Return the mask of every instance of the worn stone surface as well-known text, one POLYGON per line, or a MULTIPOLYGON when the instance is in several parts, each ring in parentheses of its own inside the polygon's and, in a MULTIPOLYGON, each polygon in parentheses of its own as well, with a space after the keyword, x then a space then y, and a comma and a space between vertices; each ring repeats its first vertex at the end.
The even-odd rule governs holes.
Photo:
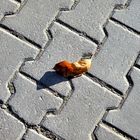
POLYGON ((140 67, 140 58, 137 63, 140 67))
POLYGON ((22 70, 23 71, 29 74, 39 80, 43 83, 53 89, 64 95, 68 95, 69 91, 70 93, 71 88, 68 82, 68 80, 56 74, 52 69, 56 63, 63 60, 67 60, 72 62, 76 61, 81 58, 82 54, 86 52, 94 52, 96 49, 96 45, 90 41, 87 40, 72 32, 66 28, 62 26, 57 23, 56 23, 52 26, 51 30, 52 36, 53 34, 53 39, 50 44, 44 52, 40 59, 39 59, 34 62, 30 62, 26 63, 22 70))
POLYGON ((0 139, 3 140, 20 140, 25 131, 25 128, 23 124, 17 119, 12 116, 2 109, 0 109, 0 139))
POLYGON ((102 46, 100 51, 96 58, 93 58, 93 62, 94 62, 90 71, 90 73, 101 79, 107 83, 111 85, 122 92, 125 93, 129 86, 129 84, 126 78, 126 75, 129 70, 133 65, 137 56, 138 56, 140 49, 140 37, 126 30, 119 25, 115 24, 114 23, 110 21, 106 28, 109 36, 104 45, 102 46))
POLYGON ((15 8, 17 7, 16 3, 13 2, 15 1, 5 0, 1 0, 0 3, 0 20, 3 18, 6 13, 14 12, 15 8))
POLYGON ((125 2, 125 0, 109 0, 105 1, 99 0, 94 1, 92 0, 80 0, 80 2, 75 8, 75 9, 70 11, 62 12, 62 15, 58 18, 61 20, 65 23, 66 23, 71 26, 75 28, 75 29, 85 33, 89 36, 99 41, 102 41, 105 36, 103 29, 103 26, 113 10, 115 6, 115 5, 120 4, 124 4, 125 2))
POLYGON ((140 38, 139 34, 140 28, 140 12, 139 10, 140 4, 139 0, 48 0, 0 0, 0 140, 38 140, 61 139, 60 136, 66 140, 94 140, 94 135, 99 140, 117 140, 140 139, 140 125, 139 91, 140 61, 138 58, 140 51, 140 38), (53 69, 54 65, 62 60, 67 60, 71 62, 77 61, 82 57, 82 53, 94 52, 91 69, 88 74, 75 78, 71 81, 55 73, 53 69), (131 77, 126 77, 128 70, 131 77), (132 89, 128 85, 132 85, 132 89))
POLYGON ((31 57, 33 58, 37 55, 38 51, 38 50, 31 46, 27 44, 6 32, 1 28, 0 29, 0 64, 0 100, 6 101, 9 98, 10 94, 10 90, 9 92, 10 86, 9 89, 7 88, 9 80, 12 78, 15 71, 18 70, 18 69, 23 62, 25 58, 31 57))
POLYGON ((48 27, 55 18, 55 17, 58 13, 60 8, 70 8, 73 3, 71 0, 38 0, 36 1, 32 0, 28 0, 27 2, 18 14, 15 15, 10 18, 5 19, 2 23, 7 26, 23 35, 24 36, 42 46, 44 46, 48 40, 48 38, 46 34, 46 31, 48 27))
POLYGON ((107 116, 106 121, 114 125, 125 132, 138 139, 140 139, 140 121, 140 108, 139 104, 140 98, 139 94, 140 88, 139 84, 140 82, 140 70, 134 67, 131 73, 131 77, 134 84, 134 85, 128 97, 124 103, 121 109, 116 110, 112 111, 111 110, 107 116))
POLYGON ((75 78, 73 81, 74 87, 75 85, 75 90, 72 96, 69 100, 65 107, 60 114, 56 115, 50 115, 46 116, 46 118, 43 124, 43 126, 59 135, 65 139, 68 140, 74 140, 72 139, 81 140, 89 140, 91 139, 91 135, 98 121, 102 118, 105 111, 108 107, 113 107, 118 105, 120 101, 120 98, 109 91, 108 90, 93 82, 88 78, 84 76, 83 76, 79 78, 75 78))
POLYGON ((140 13, 138 12, 140 8, 140 1, 138 0, 132 0, 129 7, 126 9, 116 12, 113 16, 114 18, 129 26, 134 29, 140 32, 140 13))
POLYGON ((100 126, 99 124, 99 127, 95 134, 98 140, 127 140, 127 138, 123 137, 123 136, 116 133, 112 130, 108 128, 101 124, 100 126))
POLYGON ((47 111, 54 109, 58 109, 62 103, 62 101, 61 99, 56 97, 51 93, 49 91, 41 90, 37 90, 36 88, 36 84, 34 84, 20 75, 17 75, 17 77, 15 81, 14 80, 14 84, 16 88, 16 92, 14 96, 9 102, 9 103, 13 110, 15 112, 22 118, 29 123, 34 124, 38 124, 42 120, 44 115, 45 115, 47 111))
POLYGON ((24 138, 26 140, 50 140, 50 139, 43 136, 44 135, 39 134, 33 130, 31 129, 30 128, 24 138))

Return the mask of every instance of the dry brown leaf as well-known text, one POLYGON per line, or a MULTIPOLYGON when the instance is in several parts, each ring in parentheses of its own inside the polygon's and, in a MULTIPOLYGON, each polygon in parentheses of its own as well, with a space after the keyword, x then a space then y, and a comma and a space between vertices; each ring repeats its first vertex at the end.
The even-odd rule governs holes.
POLYGON ((70 62, 65 60, 60 62, 55 65, 53 69, 57 71, 56 72, 64 77, 76 77, 81 75, 89 70, 91 66, 91 59, 92 61, 91 57, 89 58, 82 58, 78 61, 73 63, 70 62))

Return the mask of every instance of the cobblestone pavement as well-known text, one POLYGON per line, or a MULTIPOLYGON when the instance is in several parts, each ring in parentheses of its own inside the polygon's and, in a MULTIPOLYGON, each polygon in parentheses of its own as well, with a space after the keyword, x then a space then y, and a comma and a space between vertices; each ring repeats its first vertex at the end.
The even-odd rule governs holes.
POLYGON ((140 84, 140 0, 0 0, 0 140, 140 140, 140 84), (51 68, 58 62, 62 60, 68 60, 73 62, 79 59, 85 52, 91 52, 95 53, 92 63, 92 66, 89 72, 80 77, 69 80, 58 75, 51 68))

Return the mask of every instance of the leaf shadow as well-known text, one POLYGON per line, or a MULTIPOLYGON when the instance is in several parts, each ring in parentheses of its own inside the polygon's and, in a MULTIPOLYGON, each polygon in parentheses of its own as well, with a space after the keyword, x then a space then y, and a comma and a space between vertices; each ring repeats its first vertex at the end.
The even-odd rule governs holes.
POLYGON ((69 80, 59 75, 54 71, 47 71, 41 78, 37 83, 37 90, 39 90, 43 89, 47 87, 50 87, 65 81, 67 81, 69 80))

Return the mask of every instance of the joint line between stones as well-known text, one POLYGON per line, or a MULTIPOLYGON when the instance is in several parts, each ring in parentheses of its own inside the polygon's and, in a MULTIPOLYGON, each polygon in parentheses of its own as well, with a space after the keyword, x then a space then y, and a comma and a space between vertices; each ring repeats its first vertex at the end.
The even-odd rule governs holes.
POLYGON ((138 36, 139 38, 140 36, 140 32, 127 25, 116 19, 112 17, 111 16, 110 21, 111 21, 125 29, 129 32, 130 32, 138 36))
POLYGON ((128 134, 124 132, 118 128, 111 124, 105 121, 106 116, 108 115, 109 111, 114 110, 121 109, 121 108, 129 95, 132 89, 134 84, 133 83, 132 79, 131 78, 131 72, 133 67, 135 67, 135 64, 136 66, 138 60, 140 56, 140 54, 139 54, 136 59, 133 65, 128 72, 126 76, 126 77, 128 81, 129 85, 128 89, 124 95, 122 95, 122 99, 118 107, 108 108, 107 108, 105 113, 104 114, 102 118, 98 123, 96 127, 93 132, 93 135, 96 135, 96 132, 101 122, 102 123, 103 123, 111 129, 116 131, 113 132, 116 132, 128 138, 134 140, 138 140, 132 136, 131 136, 128 134))

